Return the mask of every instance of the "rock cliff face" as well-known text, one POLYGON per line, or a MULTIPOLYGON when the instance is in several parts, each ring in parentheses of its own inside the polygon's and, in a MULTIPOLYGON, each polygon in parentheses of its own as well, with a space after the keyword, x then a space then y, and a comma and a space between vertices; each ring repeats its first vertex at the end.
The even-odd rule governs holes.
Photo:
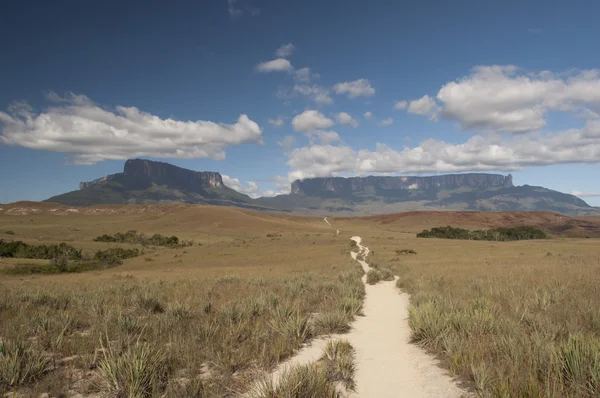
POLYGON ((505 176, 497 174, 473 173, 469 174, 454 174, 422 177, 414 176, 395 176, 391 177, 381 176, 356 177, 346 178, 339 177, 319 178, 313 178, 294 181, 291 186, 291 193, 312 196, 345 196, 360 193, 376 193, 385 196, 387 190, 391 194, 404 190, 408 191, 437 190, 447 190, 465 187, 472 188, 513 187, 512 175, 505 176))
POLYGON ((216 172, 199 172, 182 168, 166 163, 142 159, 131 159, 126 161, 124 168, 124 172, 110 175, 88 182, 80 182, 80 189, 82 190, 92 186, 112 181, 121 181, 129 186, 140 187, 155 184, 196 192, 209 188, 225 188, 221 175, 216 172))

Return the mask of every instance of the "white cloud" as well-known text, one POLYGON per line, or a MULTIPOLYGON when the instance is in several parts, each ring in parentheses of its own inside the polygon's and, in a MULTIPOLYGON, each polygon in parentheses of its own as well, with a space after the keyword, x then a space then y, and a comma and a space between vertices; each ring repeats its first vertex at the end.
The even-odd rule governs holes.
POLYGON ((338 83, 334 85, 334 91, 338 94, 347 94, 350 99, 355 98, 360 96, 369 97, 375 94, 375 90, 367 79, 360 79, 348 82, 338 83))
POLYGON ((349 114, 345 112, 341 112, 335 115, 337 121, 341 124, 348 125, 355 128, 358 127, 359 123, 349 114))
POLYGON ((378 142, 375 150, 355 150, 348 146, 312 145, 294 149, 288 156, 288 164, 294 169, 290 174, 290 178, 299 178, 335 175, 342 173, 423 173, 481 171, 504 171, 517 170, 535 166, 558 164, 579 163, 596 164, 600 163, 600 120, 587 121, 583 129, 573 129, 551 134, 536 133, 504 137, 497 134, 473 136, 465 142, 456 144, 437 140, 429 139, 412 148, 407 146, 398 151, 378 142))
POLYGON ((363 115, 365 119, 371 119, 373 116, 372 112, 368 111, 363 114, 363 115))
POLYGON ((278 58, 286 58, 290 56, 291 56, 295 49, 295 47, 292 43, 288 43, 281 46, 276 50, 275 55, 278 58))
POLYGON ((402 101, 396 101, 394 105, 394 109, 399 110, 403 110, 407 108, 408 104, 408 102, 404 100, 402 101))
POLYGON ((600 192, 588 192, 576 191, 572 191, 571 194, 575 196, 583 198, 590 197, 600 197, 600 192))
POLYGON ((293 68, 289 60, 282 58, 278 58, 273 60, 265 62, 260 63, 256 66, 256 70, 260 72, 267 73, 271 72, 288 71, 293 69, 293 68))
POLYGON ((312 99, 316 104, 321 106, 331 104, 334 100, 330 97, 329 90, 321 86, 317 85, 311 85, 313 86, 305 85, 294 85, 294 92, 308 97, 312 99))
POLYGON ((391 117, 380 121, 378 124, 378 126, 382 127, 386 127, 391 125, 393 124, 393 120, 391 117))
POLYGON ((48 97, 56 104, 40 113, 35 113, 28 104, 16 103, 9 107, 8 113, 0 112, 0 142, 9 145, 72 154, 76 164, 92 164, 105 160, 147 156, 159 158, 211 158, 220 160, 225 158, 225 147, 250 142, 262 143, 261 128, 244 114, 240 116, 235 124, 216 123, 209 121, 179 121, 171 118, 163 119, 158 116, 141 111, 135 107, 117 106, 114 111, 98 106, 85 96, 69 93, 64 98, 49 92, 48 97))
POLYGON ((332 127, 335 123, 334 121, 326 117, 320 112, 316 110, 308 110, 296 116, 292 120, 292 126, 295 131, 304 133, 316 130, 321 130, 326 129, 332 127))
POLYGON ((284 150, 288 150, 294 147, 296 143, 296 138, 292 135, 286 135, 288 136, 284 136, 282 140, 277 142, 277 144, 283 148, 284 150))
POLYGON ((285 123, 283 118, 282 117, 278 117, 275 119, 268 119, 268 123, 277 128, 282 127, 284 124, 285 123))
MULTIPOLYGON (((434 99, 428 96, 429 95, 425 95, 419 99, 411 101, 408 107, 408 112, 410 113, 430 116, 431 118, 435 118, 438 110, 438 107, 434 99)), ((401 109, 400 107, 396 109, 401 109)))
MULTIPOLYGON (((444 118, 458 121, 463 129, 484 132, 524 133, 538 130, 545 126, 548 113, 555 111, 575 111, 579 112, 596 111, 600 108, 600 69, 588 70, 572 70, 562 73, 546 71, 527 73, 513 65, 503 66, 478 66, 473 69, 470 75, 442 86, 437 95, 437 100, 440 104, 441 114, 444 118)), ((415 105, 413 113, 428 114, 426 110, 433 108, 433 99, 423 100, 426 96, 419 100, 422 107, 415 105)))
POLYGON ((294 79, 299 82, 307 83, 311 81, 311 79, 315 79, 319 78, 319 74, 315 73, 312 73, 310 68, 306 67, 298 69, 297 68, 294 72, 294 79))

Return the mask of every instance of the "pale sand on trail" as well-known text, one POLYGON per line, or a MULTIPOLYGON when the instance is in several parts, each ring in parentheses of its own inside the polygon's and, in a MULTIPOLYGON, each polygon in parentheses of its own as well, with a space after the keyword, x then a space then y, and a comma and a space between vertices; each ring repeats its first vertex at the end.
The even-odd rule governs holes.
MULTIPOLYGON (((366 295, 363 312, 364 316, 359 317, 352 325, 352 329, 348 334, 328 336, 314 340, 299 351, 296 355, 280 365, 272 375, 275 383, 285 370, 292 366, 308 364, 319 360, 328 341, 335 339, 345 339, 354 347, 356 354, 356 371, 354 380, 356 384, 356 392, 351 393, 350 397, 370 398, 399 397, 432 397, 449 398, 467 396, 471 395, 460 388, 445 371, 438 367, 435 360, 418 347, 410 343, 410 330, 408 322, 409 294, 401 293, 395 286, 396 280, 366 286, 366 295)), ((358 254, 368 255, 369 249, 361 245, 361 237, 355 236, 351 238, 357 243, 359 251, 350 253, 356 261, 358 254)), ((371 269, 365 261, 358 260, 366 274, 371 269)))

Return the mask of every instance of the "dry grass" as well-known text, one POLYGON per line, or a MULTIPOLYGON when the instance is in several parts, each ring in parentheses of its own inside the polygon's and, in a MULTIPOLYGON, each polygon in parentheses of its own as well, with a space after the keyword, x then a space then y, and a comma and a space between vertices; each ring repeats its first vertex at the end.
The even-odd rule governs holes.
MULTIPOLYGON (((16 390, 27 395, 46 393, 56 396, 78 393, 109 392, 116 396, 233 396, 247 388, 257 371, 268 371, 313 337, 347 329, 349 322, 362 311, 364 287, 360 281, 362 272, 348 254, 348 237, 332 237, 329 227, 321 220, 249 213, 235 209, 177 206, 133 207, 106 208, 117 213, 112 215, 48 214, 50 205, 40 204, 44 212, 19 216, 0 215, 0 223, 14 230, 17 239, 33 244, 59 243, 51 237, 56 235, 86 253, 126 246, 118 243, 93 242, 94 236, 126 230, 133 225, 142 233, 172 235, 203 244, 180 248, 145 248, 143 256, 127 259, 117 267, 73 274, 41 275, 0 275, 0 339, 8 347, 19 345, 29 356, 19 355, 20 365, 7 365, 14 349, 0 355, 0 391, 16 390), (43 366, 37 366, 41 357, 43 366)), ((0 259, 0 269, 23 264, 24 259, 0 259)))
POLYGON ((555 239, 533 242, 449 242, 445 240, 420 241, 411 234, 392 230, 383 231, 357 222, 358 234, 362 234, 364 244, 377 251, 375 258, 381 265, 390 267, 399 278, 397 286, 412 295, 409 321, 415 343, 438 355, 444 365, 468 383, 480 396, 599 396, 600 376, 600 248, 595 239, 555 239), (398 259, 396 249, 405 246, 414 248, 419 254, 398 259))
MULTIPOLYGON (((412 294, 410 320, 414 341, 439 356, 444 366, 467 382, 482 396, 599 396, 600 306, 600 249, 595 239, 551 239, 547 241, 507 242, 482 242, 415 239, 416 231, 444 224, 454 214, 422 213, 393 218, 343 220, 329 219, 342 234, 334 237, 323 219, 260 214, 234 209, 191 206, 99 206, 102 215, 71 214, 63 216, 49 214, 50 208, 66 209, 52 204, 33 204, 43 211, 22 216, 0 215, 0 224, 15 235, 0 234, 0 238, 19 239, 31 244, 56 243, 55 236, 86 252, 109 249, 118 245, 91 241, 98 235, 126 230, 133 226, 140 232, 174 235, 203 245, 177 249, 153 248, 115 268, 67 275, 0 276, 0 340, 20 345, 31 354, 30 359, 14 367, 3 365, 14 377, 30 395, 45 392, 58 396, 69 391, 141 391, 142 396, 159 392, 167 397, 190 396, 230 396, 244 390, 257 370, 269 370, 314 335, 346 330, 348 320, 361 313, 364 292, 357 264, 349 259, 349 237, 358 234, 373 252, 369 260, 399 276, 398 287, 412 294), (123 364, 133 358, 144 361, 135 374, 123 364), (395 250, 410 248, 419 254, 399 256, 395 250)), ((581 232, 594 225, 546 213, 526 216, 537 224, 552 223, 545 231, 581 232)), ((463 227, 493 227, 518 224, 519 214, 504 213, 496 215, 467 214, 463 227)), ((288 377, 291 382, 309 379, 328 386, 334 373, 321 362, 319 366, 300 369, 288 377)), ((0 259, 0 269, 20 264, 20 259, 0 259)), ((0 390, 12 389, 2 380, 0 390)))

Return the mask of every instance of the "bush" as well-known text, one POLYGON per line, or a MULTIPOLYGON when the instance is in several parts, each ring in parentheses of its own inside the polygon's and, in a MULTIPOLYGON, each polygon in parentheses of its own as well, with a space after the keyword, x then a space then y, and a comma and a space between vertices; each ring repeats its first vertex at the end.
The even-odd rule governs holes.
POLYGON ((400 250, 396 250, 397 255, 416 255, 417 253, 417 252, 411 249, 402 249, 400 250))
POLYGON ((313 323, 315 330, 318 334, 324 334, 345 333, 350 330, 350 322, 354 319, 343 310, 337 311, 331 311, 320 313, 314 318, 313 323))
POLYGON ((0 257, 38 259, 52 259, 63 256, 71 260, 77 260, 82 258, 82 251, 65 243, 46 245, 31 245, 21 241, 13 241, 0 239, 0 257))
POLYGON ((131 230, 124 233, 117 233, 113 235, 104 234, 95 238, 94 241, 98 242, 121 243, 137 244, 157 246, 164 246, 173 248, 178 247, 192 246, 193 242, 188 240, 180 242, 179 238, 176 236, 170 236, 170 237, 159 234, 155 234, 150 237, 147 236, 134 230, 131 230))
POLYGON ((355 389, 354 376, 356 368, 354 362, 354 350, 351 344, 346 340, 333 340, 328 342, 323 351, 323 354, 321 360, 327 368, 329 380, 342 383, 347 389, 351 390, 355 389))
POLYGON ((548 239, 547 234, 541 230, 533 227, 524 226, 511 228, 500 228, 485 230, 475 230, 473 231, 460 228, 455 228, 449 226, 433 228, 430 230, 424 230, 416 236, 422 238, 458 239, 465 240, 505 241, 527 240, 534 239, 548 239))

